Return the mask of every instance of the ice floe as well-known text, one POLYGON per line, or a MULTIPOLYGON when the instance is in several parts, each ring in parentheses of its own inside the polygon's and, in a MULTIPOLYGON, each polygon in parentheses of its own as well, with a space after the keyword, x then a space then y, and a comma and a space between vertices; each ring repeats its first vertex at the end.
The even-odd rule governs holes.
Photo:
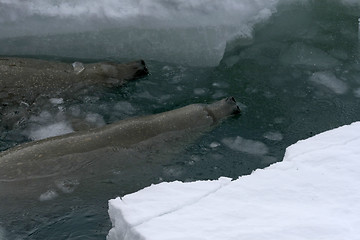
POLYGON ((243 138, 239 136, 235 137, 237 138, 224 138, 222 141, 223 145, 224 144, 228 147, 233 150, 250 154, 259 155, 266 155, 269 151, 268 147, 263 143, 261 142, 243 138))
POLYGON ((347 84, 341 80, 336 77, 332 72, 326 71, 322 71, 324 72, 319 72, 313 73, 309 80, 320 86, 326 87, 328 89, 337 94, 343 94, 347 92, 348 88, 347 84))
POLYGON ((299 240, 318 239, 357 239, 359 235, 360 211, 360 152, 359 148, 360 140, 360 121, 315 136, 297 143, 287 148, 283 161, 274 164, 267 168, 254 171, 251 175, 241 177, 232 181, 228 178, 222 178, 212 181, 198 181, 187 183, 175 182, 153 185, 135 193, 109 200, 109 213, 113 226, 108 235, 108 240, 123 239, 169 240, 176 239, 222 239, 281 240, 295 239, 299 240))

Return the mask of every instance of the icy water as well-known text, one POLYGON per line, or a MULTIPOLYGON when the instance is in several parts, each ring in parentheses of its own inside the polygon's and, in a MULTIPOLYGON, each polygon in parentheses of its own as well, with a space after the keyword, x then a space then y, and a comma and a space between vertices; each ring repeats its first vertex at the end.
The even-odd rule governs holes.
MULTIPOLYGON (((147 62, 151 75, 128 84, 124 88, 107 90, 90 88, 69 99, 42 99, 30 119, 19 123, 12 129, 1 127, 0 150, 4 150, 23 142, 73 131, 70 121, 75 118, 80 122, 89 126, 100 126, 130 117, 157 113, 194 103, 209 103, 228 96, 234 96, 242 110, 242 116, 228 119, 216 128, 188 146, 178 155, 172 157, 171 164, 164 165, 162 173, 147 181, 146 185, 162 181, 212 179, 224 176, 235 178, 251 173, 254 169, 263 168, 283 158, 286 147, 300 140, 329 129, 360 120, 360 93, 359 30, 360 4, 356 1, 234 1, 193 1, 189 3, 181 1, 123 1, 121 8, 116 1, 106 1, 100 6, 92 1, 81 1, 74 5, 67 1, 46 1, 36 0, 25 2, 0 0, 0 55, 26 56, 71 62, 80 60, 86 62, 104 60, 123 61, 142 57, 147 62)), ((107 200, 145 187, 136 183, 120 189, 110 178, 102 180, 106 186, 100 191, 96 188, 37 203, 31 208, 17 210, 0 217, 0 239, 104 239, 111 226, 107 213, 107 200)), ((122 178, 132 174, 122 169, 122 178)), ((0 205, 2 212, 7 207, 0 205)))

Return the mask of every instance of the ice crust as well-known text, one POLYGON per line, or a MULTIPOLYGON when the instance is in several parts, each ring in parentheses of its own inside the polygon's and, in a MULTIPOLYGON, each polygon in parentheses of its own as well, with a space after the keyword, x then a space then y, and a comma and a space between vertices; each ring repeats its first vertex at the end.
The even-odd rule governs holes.
POLYGON ((3 47, 0 51, 1 55, 14 54, 36 54, 57 55, 66 57, 89 58, 103 58, 107 57, 152 59, 198 66, 213 66, 219 63, 225 50, 226 43, 236 37, 241 37, 251 38, 253 25, 269 18, 276 10, 277 0, 226 0, 222 1, 204 0, 196 0, 192 1, 178 0, 169 1, 159 0, 144 1, 140 0, 106 0, 100 2, 96 0, 63 1, 51 0, 31 0, 27 1, 17 0, 0 0, 0 43, 3 47), (21 41, 23 47, 19 48, 15 42, 21 41))
POLYGON ((242 177, 233 181, 227 178, 211 181, 199 181, 188 183, 175 182, 157 184, 121 198, 117 198, 109 201, 109 212, 113 225, 107 240, 122 239, 170 240, 175 239, 222 239, 281 240, 295 239, 299 240, 318 239, 357 239, 360 233, 358 226, 360 222, 359 214, 360 210, 360 152, 359 148, 360 140, 360 121, 355 123, 325 132, 297 143, 287 148, 286 153, 282 162, 276 163, 267 168, 254 171, 251 175, 242 177))

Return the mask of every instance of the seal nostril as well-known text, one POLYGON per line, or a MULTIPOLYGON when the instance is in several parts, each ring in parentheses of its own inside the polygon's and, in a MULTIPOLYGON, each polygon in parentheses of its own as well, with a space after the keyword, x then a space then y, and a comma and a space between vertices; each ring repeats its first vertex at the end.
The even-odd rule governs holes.
POLYGON ((237 115, 235 114, 240 114, 241 112, 240 108, 238 107, 240 106, 236 106, 236 109, 234 109, 232 114, 237 115))
POLYGON ((227 99, 226 97, 226 102, 229 102, 236 103, 236 101, 234 97, 228 97, 227 99))

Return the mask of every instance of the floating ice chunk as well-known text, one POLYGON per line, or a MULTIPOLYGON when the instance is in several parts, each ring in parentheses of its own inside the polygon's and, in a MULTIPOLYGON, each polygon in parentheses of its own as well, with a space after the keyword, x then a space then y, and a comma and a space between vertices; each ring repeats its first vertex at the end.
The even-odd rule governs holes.
POLYGON ((73 132, 73 130, 71 126, 66 122, 63 121, 63 122, 54 123, 46 126, 40 126, 29 131, 28 136, 30 139, 34 140, 38 140, 47 138, 51 137, 65 134, 73 132))
POLYGON ((155 97, 147 91, 143 91, 143 92, 137 94, 137 97, 140 98, 151 100, 156 100, 159 98, 155 97))
POLYGON ((206 89, 202 88, 196 88, 193 90, 194 94, 199 95, 204 95, 206 93, 206 89))
POLYGON ((105 122, 102 116, 96 113, 88 113, 86 116, 85 120, 90 123, 92 123, 96 125, 97 127, 104 126, 105 124, 105 122))
POLYGON ((224 62, 227 67, 233 67, 240 59, 240 57, 236 55, 235 56, 231 56, 227 57, 222 60, 224 62))
POLYGON ((216 148, 220 146, 220 143, 216 142, 212 142, 210 145, 211 148, 216 148))
POLYGON ((165 66, 161 69, 164 71, 171 71, 174 69, 170 66, 165 66))
POLYGON ((80 74, 85 68, 83 64, 84 63, 79 62, 75 62, 72 64, 75 74, 80 74))
POLYGON ((136 108, 134 108, 130 102, 122 101, 117 103, 116 103, 114 107, 114 110, 119 111, 120 111, 127 114, 131 114, 136 112, 136 108))
POLYGON ((8 238, 5 238, 6 234, 5 228, 4 230, 0 225, 0 239, 5 240, 8 238))
POLYGON ((44 123, 52 119, 54 117, 49 113, 51 112, 46 111, 42 111, 38 116, 34 116, 34 115, 30 117, 30 122, 37 122, 44 123))
POLYGON ((235 139, 233 138, 226 138, 222 140, 222 143, 233 150, 256 155, 266 155, 269 151, 267 146, 264 143, 257 141, 246 139, 239 136, 238 135, 235 139))
POLYGON ((40 195, 39 200, 42 201, 48 201, 53 199, 57 197, 58 195, 56 191, 52 190, 48 190, 48 191, 40 195))
POLYGON ((81 113, 81 110, 79 105, 73 105, 75 106, 71 106, 69 109, 71 114, 76 117, 79 117, 81 113))
POLYGON ((283 139, 283 135, 279 132, 275 132, 271 131, 270 132, 266 132, 263 136, 264 136, 264 138, 274 141, 281 141, 283 139))
POLYGON ((335 76, 332 72, 324 71, 322 72, 317 72, 312 75, 309 80, 319 85, 323 86, 337 94, 343 94, 347 92, 348 88, 347 84, 342 81, 335 76))
MULTIPOLYGON (((342 0, 343 5, 344 4, 351 5, 359 5, 360 7, 360 2, 357 0, 342 0)), ((360 18, 359 21, 360 23, 360 18)))
POLYGON ((168 167, 164 167, 163 170, 163 174, 168 177, 173 177, 177 178, 181 176, 183 173, 183 169, 181 167, 177 166, 170 166, 168 167))
POLYGON ((216 91, 212 96, 213 100, 214 99, 224 98, 226 96, 228 96, 226 95, 228 94, 223 91, 216 91))
POLYGON ((285 119, 282 117, 278 117, 274 119, 274 123, 276 124, 280 124, 284 122, 285 119))
POLYGON ((213 88, 214 87, 221 88, 229 88, 229 84, 225 82, 216 82, 212 83, 213 88))
POLYGON ((64 102, 63 98, 52 98, 48 101, 54 105, 57 105, 65 103, 64 102))
POLYGON ((357 97, 360 98, 360 88, 358 88, 354 90, 354 94, 356 98, 357 97))
POLYGON ((333 68, 341 63, 336 59, 320 49, 300 43, 295 43, 291 45, 287 51, 281 55, 280 60, 282 64, 287 65, 294 65, 300 67, 308 68, 313 69, 326 69, 333 68))
POLYGON ((345 51, 334 49, 330 51, 329 54, 334 57, 341 60, 346 60, 350 57, 348 55, 345 51))

